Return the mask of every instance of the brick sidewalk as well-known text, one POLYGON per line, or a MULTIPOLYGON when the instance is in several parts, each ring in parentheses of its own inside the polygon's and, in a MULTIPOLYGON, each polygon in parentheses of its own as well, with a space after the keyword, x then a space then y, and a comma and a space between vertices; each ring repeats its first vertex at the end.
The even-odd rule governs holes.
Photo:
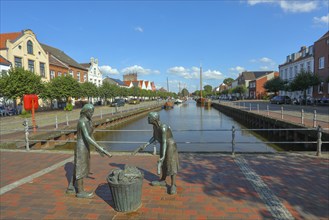
MULTIPOLYGON (((156 156, 142 154, 137 156, 123 155, 114 155, 111 159, 103 158, 96 154, 92 154, 91 163, 92 173, 91 178, 86 179, 85 184, 87 190, 95 190, 95 197, 91 199, 80 199, 64 194, 73 164, 70 162, 5 193, 0 196, 0 219, 274 219, 275 211, 271 205, 271 201, 277 199, 287 213, 286 217, 281 219, 288 219, 289 215, 297 219, 329 219, 329 158, 324 158, 284 153, 286 154, 246 154, 233 157, 223 154, 180 154, 181 169, 177 178, 178 194, 169 196, 165 187, 152 187, 149 182, 159 179, 156 173, 156 156), (114 205, 106 178, 111 170, 118 167, 122 168, 126 164, 136 166, 144 172, 144 178, 142 192, 142 207, 135 212, 127 213, 120 213, 113 210, 114 205), (249 178, 252 173, 255 179, 249 178)), ((0 151, 1 173, 1 187, 19 179, 71 157, 74 153, 52 153, 0 151)))

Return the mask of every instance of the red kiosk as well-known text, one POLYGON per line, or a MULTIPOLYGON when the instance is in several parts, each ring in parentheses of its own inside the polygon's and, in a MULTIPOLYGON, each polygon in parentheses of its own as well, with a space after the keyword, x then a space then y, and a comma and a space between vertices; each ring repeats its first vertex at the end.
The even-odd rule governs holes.
POLYGON ((35 110, 37 110, 39 106, 38 105, 38 96, 35 94, 26 94, 23 99, 24 101, 24 109, 28 111, 31 110, 32 112, 32 119, 33 129, 34 133, 36 131, 35 114, 35 110))

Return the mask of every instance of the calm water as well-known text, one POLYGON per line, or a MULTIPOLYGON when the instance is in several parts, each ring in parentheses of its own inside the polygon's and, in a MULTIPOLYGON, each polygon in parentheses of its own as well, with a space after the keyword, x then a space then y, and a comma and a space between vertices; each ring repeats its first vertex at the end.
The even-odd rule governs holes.
MULTIPOLYGON (((237 130, 235 136, 236 142, 253 142, 249 144, 243 143, 236 143, 235 148, 237 152, 273 152, 274 150, 269 146, 263 143, 258 144, 254 142, 261 142, 261 139, 248 131, 238 131, 244 128, 242 125, 213 108, 198 107, 194 101, 188 101, 182 104, 174 106, 174 109, 168 110, 162 110, 159 112, 161 121, 171 126, 173 132, 174 138, 177 143, 179 151, 212 151, 231 152, 232 131, 223 131, 224 129, 231 129, 233 125, 237 130)), ((152 125, 147 123, 147 116, 128 122, 105 130, 121 130, 119 131, 96 132, 95 137, 98 141, 111 141, 119 143, 101 143, 113 151, 132 151, 142 143, 148 142, 152 135, 152 125)), ((153 151, 153 146, 149 146, 145 151, 153 151)))

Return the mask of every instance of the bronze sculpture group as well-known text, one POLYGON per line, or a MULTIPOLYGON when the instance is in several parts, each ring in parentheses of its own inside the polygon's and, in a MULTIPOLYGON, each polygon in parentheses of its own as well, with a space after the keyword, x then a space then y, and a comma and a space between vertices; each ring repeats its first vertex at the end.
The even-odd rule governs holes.
MULTIPOLYGON (((92 118, 94 111, 94 106, 91 104, 85 104, 80 112, 80 117, 77 126, 77 142, 74 153, 74 167, 73 174, 66 191, 67 194, 74 194, 79 198, 93 198, 93 192, 86 192, 84 189, 84 178, 87 177, 90 172, 90 145, 94 146, 96 151, 102 156, 112 157, 113 156, 96 142, 93 136, 93 131, 92 118)), ((177 194, 176 183, 176 176, 179 168, 178 153, 176 144, 174 140, 170 126, 167 125, 161 122, 157 112, 151 112, 148 116, 148 123, 153 125, 153 135, 147 143, 137 148, 133 153, 134 154, 150 145, 150 144, 158 142, 160 145, 160 158, 158 162, 158 174, 163 173, 159 181, 152 181, 151 185, 156 186, 166 186, 166 177, 171 176, 171 183, 169 193, 172 194, 177 194)))

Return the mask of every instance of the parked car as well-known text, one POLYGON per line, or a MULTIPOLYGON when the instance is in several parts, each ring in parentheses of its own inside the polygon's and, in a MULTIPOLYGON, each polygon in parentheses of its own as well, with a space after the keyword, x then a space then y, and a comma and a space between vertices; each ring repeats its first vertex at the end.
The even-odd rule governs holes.
POLYGON ((129 102, 129 104, 138 104, 141 102, 137 99, 130 99, 129 102))
POLYGON ((329 105, 329 97, 323 97, 319 99, 318 102, 320 105, 329 105))
POLYGON ((270 98, 270 103, 273 104, 290 104, 292 101, 290 97, 288 96, 277 96, 273 97, 271 100, 270 98))
POLYGON ((123 99, 115 99, 111 104, 112 107, 116 107, 117 106, 118 107, 126 105, 125 104, 125 100, 123 99))

